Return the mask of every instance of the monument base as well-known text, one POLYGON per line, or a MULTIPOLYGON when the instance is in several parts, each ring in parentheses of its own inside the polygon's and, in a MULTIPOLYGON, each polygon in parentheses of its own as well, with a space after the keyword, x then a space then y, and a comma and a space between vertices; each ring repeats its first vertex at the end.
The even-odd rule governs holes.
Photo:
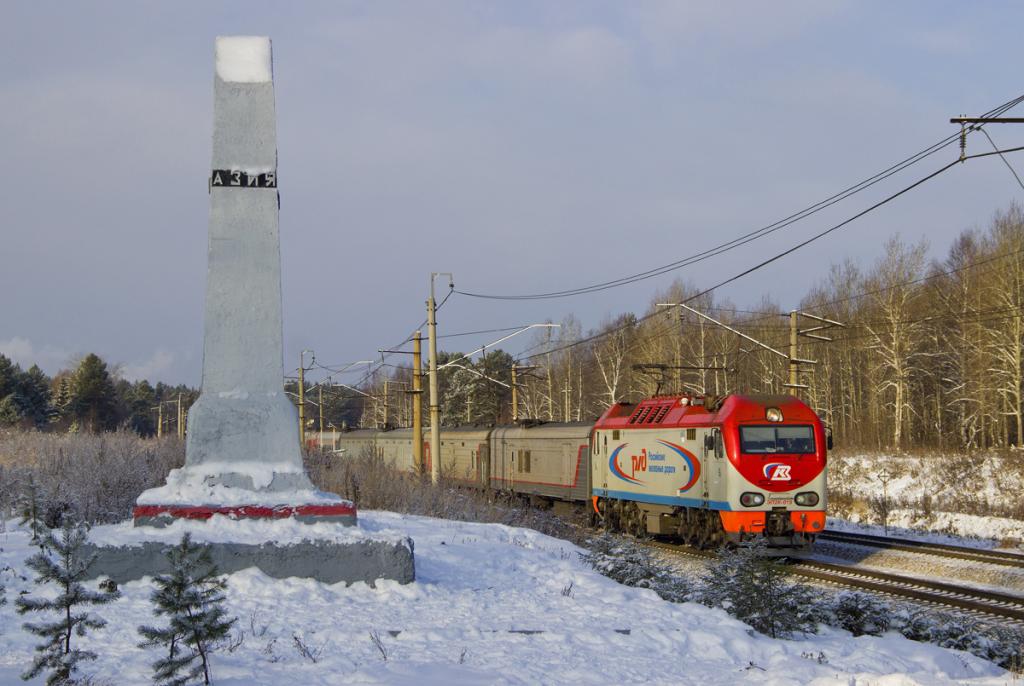
POLYGON ((254 567, 273 578, 311 578, 327 584, 365 582, 372 586, 380 578, 406 584, 415 580, 414 543, 409 537, 397 532, 368 532, 356 526, 339 526, 338 521, 307 514, 304 521, 285 513, 289 509, 303 510, 301 505, 288 508, 193 508, 174 506, 170 510, 185 509, 186 517, 175 517, 169 512, 156 513, 155 519, 162 520, 158 526, 139 526, 134 522, 96 527, 91 531, 87 554, 95 553, 97 557, 87 570, 87 578, 106 576, 119 584, 172 571, 166 554, 187 531, 196 543, 208 547, 213 562, 220 573, 231 573, 254 567), (218 509, 271 510, 271 516, 232 517, 231 513, 211 512, 218 509))
POLYGON ((357 522, 356 507, 350 501, 332 504, 292 505, 268 506, 264 505, 202 506, 172 505, 137 505, 133 511, 134 526, 150 526, 165 527, 177 519, 207 520, 216 515, 222 515, 234 520, 241 519, 283 519, 292 518, 303 523, 331 522, 353 527, 357 522))

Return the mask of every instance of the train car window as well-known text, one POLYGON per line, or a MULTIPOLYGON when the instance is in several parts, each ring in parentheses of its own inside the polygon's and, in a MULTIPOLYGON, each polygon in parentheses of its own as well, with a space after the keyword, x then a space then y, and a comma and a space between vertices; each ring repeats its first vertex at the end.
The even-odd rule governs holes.
POLYGON ((618 430, 613 430, 612 434, 612 439, 615 440, 619 440, 620 438, 620 431, 618 430))
POLYGON ((526 474, 531 472, 531 451, 523 451, 522 460, 523 470, 526 474))
POLYGON ((686 440, 692 441, 696 439, 696 428, 687 428, 686 431, 686 440))

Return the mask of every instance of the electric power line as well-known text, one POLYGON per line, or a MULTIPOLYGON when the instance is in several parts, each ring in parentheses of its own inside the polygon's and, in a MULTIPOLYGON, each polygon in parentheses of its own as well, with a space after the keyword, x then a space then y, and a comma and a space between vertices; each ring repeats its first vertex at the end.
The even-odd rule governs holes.
MULTIPOLYGON (((644 280, 706 260, 761 238, 791 225, 876 184, 955 143, 960 137, 959 133, 945 138, 917 153, 864 180, 783 219, 699 253, 653 269, 617 279, 572 289, 544 293, 509 295, 475 293, 457 290, 460 295, 477 298, 504 300, 527 300, 559 298, 596 292, 644 280)), ((1024 101, 1024 94, 986 113, 985 117, 997 116, 1024 101)), ((967 131, 982 130, 982 125, 969 126, 967 131)))
MULTIPOLYGON (((959 159, 949 163, 843 221, 800 242, 795 245, 760 262, 681 301, 690 302, 756 271, 848 225, 855 220, 884 205, 967 160, 1024 150, 1024 146, 1009 149, 966 156, 963 160, 959 159)), ((540 354, 549 354, 574 347, 612 333, 626 327, 623 326, 578 340, 540 354)), ((659 312, 653 312, 638 319, 637 323, 654 317, 659 312)), ((625 326, 632 326, 632 322, 625 326)))

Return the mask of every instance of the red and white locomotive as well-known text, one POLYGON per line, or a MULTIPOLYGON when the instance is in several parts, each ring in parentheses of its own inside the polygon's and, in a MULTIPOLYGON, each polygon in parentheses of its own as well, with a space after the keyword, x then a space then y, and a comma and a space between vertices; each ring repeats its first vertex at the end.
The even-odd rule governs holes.
MULTIPOLYGON (((636 404, 616 403, 595 423, 528 423, 511 426, 441 428, 440 463, 445 477, 469 486, 515 493, 539 501, 582 504, 608 528, 636 534, 670 535, 705 548, 762 538, 779 554, 800 554, 825 527, 827 438, 822 423, 810 408, 794 396, 720 396, 679 395, 652 397, 636 404)), ((370 452, 402 469, 414 470, 411 429, 364 430, 319 435, 318 444, 343 457, 370 452)), ((429 466, 429 445, 423 448, 429 466)))
POLYGON ((827 437, 817 415, 796 397, 730 395, 725 397, 673 396, 651 398, 636 404, 615 404, 607 410, 594 427, 591 448, 591 490, 594 509, 613 527, 631 532, 674 535, 698 546, 710 547, 764 537, 771 548, 806 549, 825 527, 827 437))

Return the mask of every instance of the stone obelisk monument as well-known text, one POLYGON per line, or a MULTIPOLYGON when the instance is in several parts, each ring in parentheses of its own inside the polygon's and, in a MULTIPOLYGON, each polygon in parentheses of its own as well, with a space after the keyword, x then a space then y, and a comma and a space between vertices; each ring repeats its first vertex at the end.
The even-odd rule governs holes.
POLYGON ((202 390, 198 401, 189 409, 185 467, 171 472, 165 486, 145 492, 138 500, 134 518, 138 524, 160 523, 175 517, 206 518, 218 512, 236 517, 298 517, 303 520, 355 522, 355 506, 334 495, 316 491, 305 472, 296 435, 297 411, 283 392, 282 312, 275 102, 270 39, 263 37, 217 37, 212 168, 209 180, 210 210, 202 390))

